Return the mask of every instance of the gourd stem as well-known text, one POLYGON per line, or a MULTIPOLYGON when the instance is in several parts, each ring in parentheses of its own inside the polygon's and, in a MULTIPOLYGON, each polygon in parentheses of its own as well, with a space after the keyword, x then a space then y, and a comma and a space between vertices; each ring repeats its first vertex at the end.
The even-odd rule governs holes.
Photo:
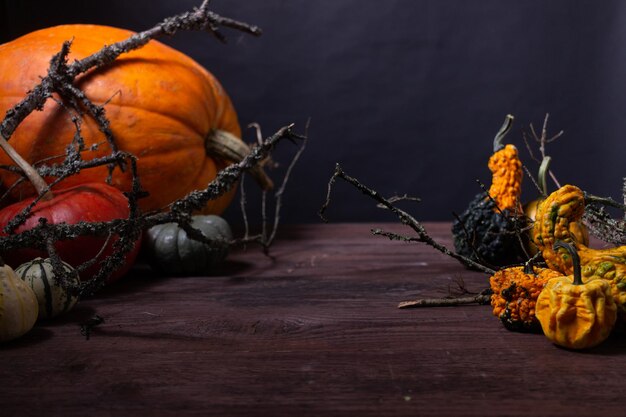
POLYGON ((568 243, 561 241, 556 241, 553 246, 553 248, 555 251, 559 248, 566 249, 569 253, 572 259, 573 267, 573 273, 574 277, 573 284, 576 285, 583 285, 582 276, 581 271, 580 258, 577 251, 574 246, 568 243))
POLYGON ((536 275, 534 271, 534 267, 537 261, 541 255, 541 252, 537 252, 537 253, 524 263, 524 270, 523 268, 524 273, 528 275, 533 274, 531 275, 536 275))
POLYGON ((513 124, 514 116, 508 114, 505 118, 503 125, 497 133, 494 139, 493 146, 493 152, 495 153, 505 147, 502 141, 506 135, 510 130, 513 124))
MULTIPOLYGON (((211 131, 205 140, 205 149, 207 154, 224 160, 238 163, 246 157, 251 151, 249 146, 236 136, 226 131, 216 129, 211 131)), ((263 170, 263 161, 250 169, 250 173, 263 190, 271 190, 274 186, 273 182, 263 170)))
POLYGON ((529 261, 529 262, 524 263, 524 267, 523 270, 524 274, 528 275, 533 274, 534 276, 534 267, 533 263, 529 261))
MULTIPOLYGON (((23 172, 24 174, 31 183, 40 196, 48 187, 46 181, 42 178, 32 165, 31 165, 15 150, 3 136, 0 136, 0 147, 23 172)), ((47 191, 42 197, 42 200, 47 200, 53 197, 51 191, 47 191)))
POLYGON ((540 165, 538 173, 538 177, 539 185, 545 198, 548 194, 547 179, 547 175, 551 161, 551 157, 545 156, 542 161, 540 165))

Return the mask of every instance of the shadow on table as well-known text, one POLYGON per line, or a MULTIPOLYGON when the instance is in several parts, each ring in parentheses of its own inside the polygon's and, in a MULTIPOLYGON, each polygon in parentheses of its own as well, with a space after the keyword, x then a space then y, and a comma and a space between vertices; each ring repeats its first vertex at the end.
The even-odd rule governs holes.
POLYGON ((6 350, 19 349, 23 349, 23 348, 41 343, 53 337, 53 332, 50 330, 40 326, 36 325, 34 328, 24 335, 14 340, 6 342, 0 344, 0 351, 6 350))
POLYGON ((96 315, 96 311, 91 307, 79 303, 69 312, 49 320, 38 320, 34 327, 26 334, 15 340, 0 344, 0 350, 15 349, 22 348, 44 342, 54 336, 54 328, 68 325, 68 324, 76 326, 76 335, 80 338, 80 326, 92 319, 96 315))
POLYGON ((626 355, 626 334, 622 333, 610 334, 610 337, 599 345, 589 349, 575 350, 564 348, 554 345, 555 349, 561 350, 565 352, 571 352, 577 354, 597 356, 619 356, 626 355))
POLYGON ((116 298, 123 294, 129 294, 143 292, 153 286, 160 285, 166 281, 190 278, 204 278, 209 279, 228 278, 245 272, 253 267, 253 263, 237 260, 226 260, 209 273, 202 277, 197 276, 189 277, 181 276, 179 277, 160 274, 149 267, 149 265, 141 263, 135 265, 127 275, 119 280, 107 286, 98 292, 92 297, 87 297, 87 299, 99 299, 116 298))

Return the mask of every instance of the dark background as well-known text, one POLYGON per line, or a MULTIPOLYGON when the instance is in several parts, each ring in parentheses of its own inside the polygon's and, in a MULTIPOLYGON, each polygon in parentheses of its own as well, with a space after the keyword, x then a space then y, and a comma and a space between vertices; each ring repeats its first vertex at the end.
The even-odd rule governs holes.
MULTIPOLYGON (((288 123, 294 123, 301 132, 310 117, 309 145, 295 171, 285 196, 283 222, 319 222, 317 215, 336 161, 342 164, 346 171, 386 195, 410 193, 424 201, 410 210, 421 220, 452 220, 452 211, 461 212, 473 195, 480 191, 475 179, 488 183, 490 176, 486 166, 494 135, 508 112, 517 117, 510 139, 521 150, 523 160, 534 173, 537 167, 526 151, 521 134, 532 122, 539 130, 546 113, 550 113, 549 133, 565 130, 565 136, 548 146, 557 178, 563 183, 574 183, 592 193, 621 199, 626 121, 624 116, 626 60, 626 3, 618 1, 460 0, 212 0, 212 11, 262 26, 264 33, 260 39, 226 30, 230 42, 224 46, 205 33, 186 33, 162 40, 196 59, 218 77, 235 103, 242 126, 258 121, 266 136, 288 123)), ((89 22, 143 30, 164 19, 201 3, 197 1, 109 0, 105 2, 70 0, 56 1, 1 0, 0 41, 6 41, 38 28, 64 23, 89 22)), ((328 215, 332 221, 394 220, 364 196, 340 182, 328 215)), ((296 148, 285 142, 275 156, 286 163, 296 148)), ((526 180, 524 200, 534 199, 535 191, 526 180)), ((239 205, 234 203, 225 216, 236 218, 239 205)), ((253 141, 254 131, 244 130, 246 140, 253 141)), ((248 199, 257 201, 254 192, 248 199)))

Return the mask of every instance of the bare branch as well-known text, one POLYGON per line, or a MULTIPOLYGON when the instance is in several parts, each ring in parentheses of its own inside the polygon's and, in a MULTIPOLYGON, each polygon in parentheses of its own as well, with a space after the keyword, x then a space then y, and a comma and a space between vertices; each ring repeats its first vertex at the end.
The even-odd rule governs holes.
MULTIPOLYGON (((415 241, 422 242, 455 259, 465 266, 470 267, 489 274, 496 273, 493 269, 487 267, 461 255, 460 255, 435 241, 427 232, 421 223, 407 212, 396 207, 387 199, 383 197, 376 191, 362 184, 355 178, 349 176, 344 172, 339 164, 337 164, 334 173, 329 181, 326 200, 320 209, 318 215, 326 222, 328 221, 324 214, 330 205, 330 197, 332 189, 337 179, 341 179, 347 182, 367 196, 375 200, 378 204, 394 213, 399 219, 402 224, 411 228, 417 234, 415 241)), ((386 237, 393 238, 390 234, 386 237)))

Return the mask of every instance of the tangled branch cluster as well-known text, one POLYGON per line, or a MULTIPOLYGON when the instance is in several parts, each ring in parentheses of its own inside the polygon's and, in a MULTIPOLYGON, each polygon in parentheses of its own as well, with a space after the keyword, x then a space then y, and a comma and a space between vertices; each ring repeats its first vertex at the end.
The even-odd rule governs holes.
MULTIPOLYGON (((75 84, 76 78, 85 72, 111 64, 122 54, 140 48, 153 39, 166 35, 171 36, 181 31, 207 31, 222 41, 226 39, 220 29, 226 27, 254 35, 260 35, 261 31, 258 27, 215 14, 208 9, 208 0, 192 10, 166 19, 150 29, 135 34, 123 41, 104 46, 101 50, 83 59, 68 63, 67 58, 71 48, 71 40, 64 42, 59 52, 52 57, 47 75, 21 101, 8 111, 0 124, 0 140, 8 141, 22 121, 33 112, 42 109, 47 100, 56 100, 53 93, 62 98, 59 102, 70 114, 75 127, 75 134, 66 149, 66 154, 62 162, 49 165, 43 164, 36 167, 41 176, 56 178, 34 201, 12 220, 6 229, 9 233, 24 223, 35 204, 53 187, 68 177, 76 174, 82 170, 107 165, 110 179, 114 169, 130 170, 132 177, 132 190, 126 194, 129 200, 130 214, 128 218, 104 222, 68 224, 49 224, 42 219, 37 227, 21 233, 0 237, 0 249, 4 251, 25 246, 46 250, 51 258, 57 277, 62 285, 70 286, 54 246, 55 242, 84 235, 101 236, 120 236, 115 242, 113 253, 106 257, 94 279, 81 283, 78 288, 69 288, 82 296, 93 294, 105 284, 106 280, 124 261, 125 255, 132 250, 143 229, 162 223, 177 222, 192 239, 208 242, 207 238, 199 231, 190 226, 192 213, 228 191, 236 184, 244 172, 256 166, 268 157, 277 143, 283 139, 294 140, 303 138, 292 131, 293 125, 285 126, 253 148, 249 155, 239 162, 231 165, 219 172, 217 176, 205 189, 194 191, 174 202, 168 212, 143 213, 138 209, 137 200, 145 196, 136 168, 136 159, 134 155, 119 150, 107 118, 105 106, 94 103, 75 84), (91 117, 96 121, 111 150, 109 155, 85 161, 81 155, 87 150, 81 133, 82 117, 91 117)), ((12 170, 24 175, 20 170, 14 167, 1 167, 12 170)), ((24 176, 18 182, 25 181, 24 176)))

